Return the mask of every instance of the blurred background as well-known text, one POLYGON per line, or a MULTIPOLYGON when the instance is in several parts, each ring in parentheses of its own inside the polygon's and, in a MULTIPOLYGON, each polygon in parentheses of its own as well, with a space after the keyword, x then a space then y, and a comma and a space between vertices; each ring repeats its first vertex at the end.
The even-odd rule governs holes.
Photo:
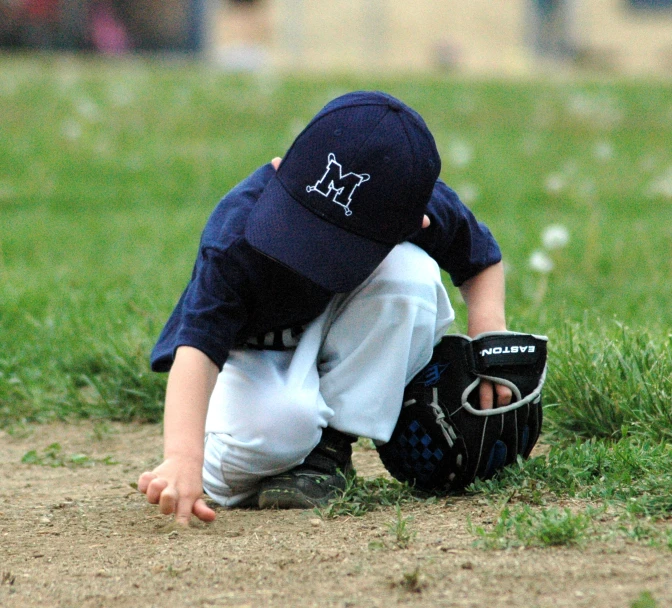
POLYGON ((34 49, 84 51, 112 54, 159 52, 198 53, 230 70, 253 71, 270 68, 322 72, 368 71, 385 72, 425 72, 446 71, 484 74, 523 75, 544 70, 588 70, 630 75, 672 75, 672 0, 413 0, 97 0, 0 0, 0 50, 34 49))
MULTIPOLYGON (((161 420, 166 376, 148 373, 148 354, 189 278, 201 230, 217 201, 248 173, 285 151, 315 113, 338 94, 363 88, 386 90, 419 111, 433 131, 442 160, 442 177, 494 233, 506 257, 508 327, 549 335, 553 345, 547 402, 570 438, 642 434, 672 438, 672 222, 672 0, 45 0, 0 0, 0 345, 0 429, 32 421, 79 417, 121 420, 161 420)), ((456 331, 466 331, 466 307, 446 277, 457 315, 456 331)))

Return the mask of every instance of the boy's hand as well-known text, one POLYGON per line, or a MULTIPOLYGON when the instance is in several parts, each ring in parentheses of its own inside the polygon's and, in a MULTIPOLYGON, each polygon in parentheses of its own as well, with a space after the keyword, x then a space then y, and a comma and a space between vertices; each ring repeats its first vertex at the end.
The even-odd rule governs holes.
MULTIPOLYGON (((483 332, 494 331, 506 331, 504 308, 505 293, 503 264, 500 262, 492 266, 486 268, 463 284, 459 289, 468 307, 468 335, 473 338, 483 332)), ((482 380, 479 387, 479 396, 481 409, 489 409, 510 404, 513 397, 511 389, 504 385, 482 380)))
POLYGON ((201 520, 207 522, 213 521, 216 516, 215 512, 207 506, 203 499, 201 464, 188 459, 172 458, 167 458, 164 462, 152 471, 144 472, 140 477, 138 483, 138 489, 146 495, 149 503, 159 505, 161 513, 166 515, 175 514, 175 522, 181 525, 188 525, 192 514, 201 520))
POLYGON ((152 471, 143 473, 138 480, 138 489, 146 494, 148 502, 159 505, 163 514, 174 514, 177 523, 187 526, 193 514, 203 521, 215 520, 215 512, 206 505, 203 499, 202 472, 203 462, 204 428, 208 405, 218 374, 218 368, 203 352, 188 346, 180 346, 176 352, 175 359, 168 378, 164 419, 164 461, 152 471))
POLYGON ((488 380, 481 380, 479 387, 479 403, 482 410, 509 405, 513 396, 510 388, 502 384, 494 383, 488 380))

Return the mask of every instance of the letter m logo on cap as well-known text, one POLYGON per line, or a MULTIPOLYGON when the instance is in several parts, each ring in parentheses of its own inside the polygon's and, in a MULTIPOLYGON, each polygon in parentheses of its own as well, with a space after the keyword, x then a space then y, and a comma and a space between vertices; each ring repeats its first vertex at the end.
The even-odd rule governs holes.
POLYGON ((329 152, 327 166, 323 175, 314 185, 305 187, 307 192, 316 192, 329 199, 344 208, 346 217, 352 215, 352 211, 349 207, 354 191, 363 183, 370 179, 370 175, 366 174, 358 174, 350 172, 343 174, 342 165, 338 163, 334 154, 329 152))

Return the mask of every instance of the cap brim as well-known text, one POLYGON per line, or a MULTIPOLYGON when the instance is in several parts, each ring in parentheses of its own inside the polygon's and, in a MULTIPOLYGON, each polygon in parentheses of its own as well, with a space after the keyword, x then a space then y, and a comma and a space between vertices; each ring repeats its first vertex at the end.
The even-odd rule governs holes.
POLYGON ((329 291, 340 293, 351 291, 367 278, 391 251, 392 245, 377 242, 349 232, 314 214, 293 198, 285 189, 275 175, 267 185, 251 212, 246 223, 245 236, 251 246, 329 291))

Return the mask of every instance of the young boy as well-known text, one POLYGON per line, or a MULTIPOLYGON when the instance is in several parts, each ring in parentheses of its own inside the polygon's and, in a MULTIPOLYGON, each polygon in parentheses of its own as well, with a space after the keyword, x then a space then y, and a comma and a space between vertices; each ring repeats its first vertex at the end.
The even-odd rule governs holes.
MULTIPOLYGON (((468 334, 505 330, 504 283, 500 251, 491 234, 439 179, 440 159, 433 138, 421 116, 398 100, 381 92, 353 92, 337 98, 324 107, 297 138, 285 157, 260 168, 235 188, 217 205, 204 230, 192 277, 153 350, 151 361, 154 371, 169 371, 165 408, 163 464, 139 477, 139 489, 165 514, 175 514, 176 521, 187 524, 192 514, 207 522, 216 516, 202 498, 203 490, 221 506, 256 505, 260 507, 305 508, 326 503, 344 484, 351 469, 351 443, 361 435, 383 444, 389 440, 400 412, 404 387, 431 358, 433 348, 455 318, 438 269, 443 267, 459 287, 468 307, 468 334)), ((512 397, 508 387, 483 382, 480 388, 481 408, 507 404, 512 397)))

